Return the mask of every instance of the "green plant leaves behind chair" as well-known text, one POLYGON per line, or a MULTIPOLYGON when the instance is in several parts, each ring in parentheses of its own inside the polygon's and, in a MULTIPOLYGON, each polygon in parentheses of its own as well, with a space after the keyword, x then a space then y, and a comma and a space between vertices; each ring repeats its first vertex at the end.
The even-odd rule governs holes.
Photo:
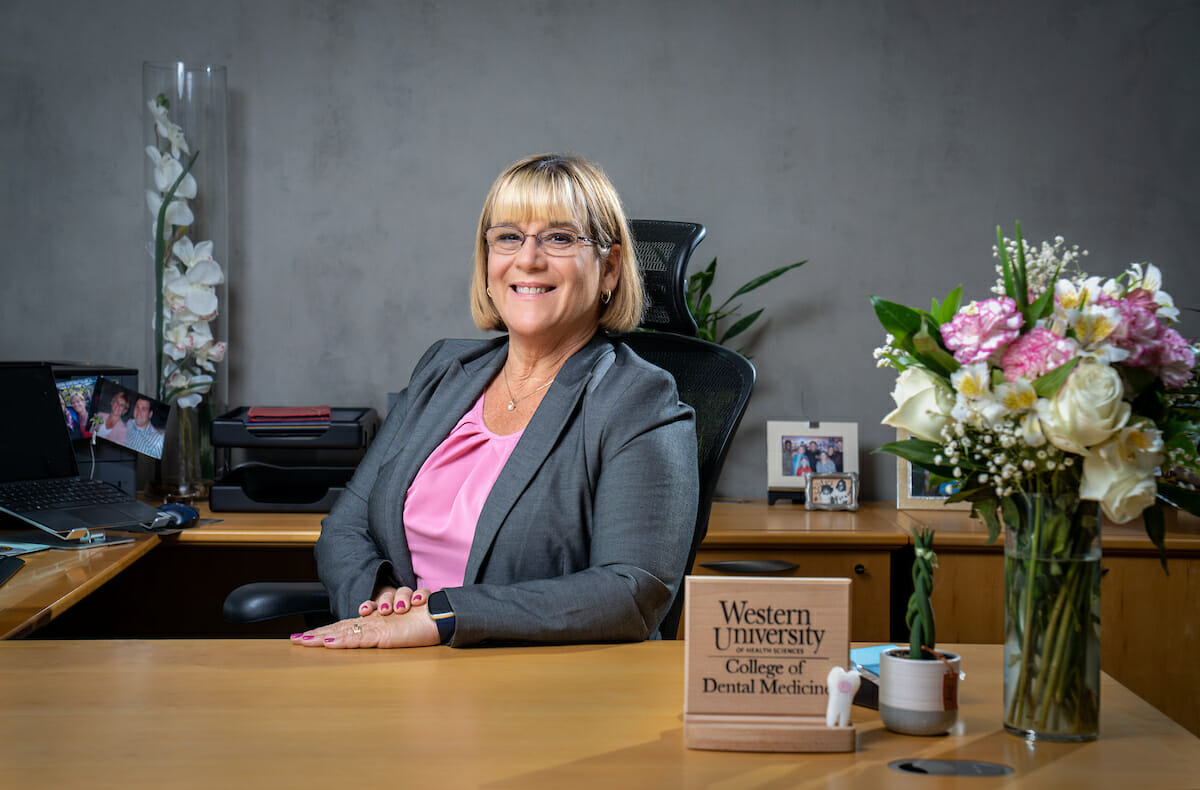
MULTIPOLYGON (((716 276, 717 260, 715 257, 706 268, 689 276, 686 298, 688 307, 698 326, 697 337, 722 345, 741 334, 751 327, 763 312, 763 307, 741 317, 728 326, 722 327, 722 323, 737 316, 741 312, 742 304, 730 304, 737 298, 753 291, 788 272, 805 264, 807 260, 779 267, 744 283, 714 309, 710 291, 716 276)), ((749 358, 743 349, 737 349, 738 353, 749 358)))

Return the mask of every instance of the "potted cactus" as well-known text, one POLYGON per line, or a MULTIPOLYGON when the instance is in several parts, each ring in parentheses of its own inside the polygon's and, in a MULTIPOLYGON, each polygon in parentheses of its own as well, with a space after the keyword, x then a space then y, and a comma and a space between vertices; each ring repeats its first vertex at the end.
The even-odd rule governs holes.
POLYGON ((961 659, 957 654, 936 650, 935 622, 931 599, 933 584, 933 571, 938 562, 932 548, 934 530, 918 528, 913 533, 915 554, 912 568, 913 590, 908 603, 906 623, 910 633, 909 647, 890 648, 881 654, 879 707, 881 719, 888 729, 910 735, 934 735, 947 733, 957 719, 958 687, 961 659))

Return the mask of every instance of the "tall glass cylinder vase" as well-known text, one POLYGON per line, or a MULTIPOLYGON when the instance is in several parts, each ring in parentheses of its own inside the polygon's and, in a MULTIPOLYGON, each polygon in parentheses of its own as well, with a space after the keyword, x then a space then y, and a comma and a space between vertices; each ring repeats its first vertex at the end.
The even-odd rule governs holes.
POLYGON ((1006 530, 1005 551, 1005 629, 1004 724, 1007 731, 1031 740, 1088 741, 1098 738, 1100 695, 1100 520, 1098 503, 1079 500, 1077 491, 1054 497, 1042 495, 1014 495, 1000 502, 1006 530))
POLYGON ((151 336, 149 365, 158 399, 171 405, 171 415, 165 428, 164 454, 151 485, 153 492, 176 501, 205 497, 215 471, 210 432, 212 419, 227 407, 228 378, 225 355, 228 332, 228 244, 227 91, 225 67, 209 65, 195 66, 178 63, 143 63, 143 105, 146 133, 145 160, 151 261, 151 336))

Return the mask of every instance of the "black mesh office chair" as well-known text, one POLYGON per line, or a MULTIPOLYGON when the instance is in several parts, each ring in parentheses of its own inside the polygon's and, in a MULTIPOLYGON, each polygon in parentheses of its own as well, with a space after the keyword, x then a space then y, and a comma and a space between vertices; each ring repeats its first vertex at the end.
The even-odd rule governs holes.
MULTIPOLYGON (((647 308, 640 331, 616 336, 641 356, 673 374, 682 400, 696 410, 700 495, 694 532, 686 567, 689 573, 706 530, 716 484, 732 437, 743 416, 755 383, 755 371, 749 360, 726 348, 694 337, 697 326, 686 305, 687 269, 690 256, 707 232, 702 224, 648 220, 631 220, 637 256, 647 295, 647 308)), ((258 582, 237 587, 224 601, 224 618, 233 623, 255 623, 290 615, 304 615, 311 626, 331 621, 328 596, 320 582, 258 582)), ((676 637, 683 601, 682 586, 659 630, 665 639, 676 637)))
MULTIPOLYGON (((755 384, 756 370, 745 357, 724 347, 695 337, 697 326, 686 304, 688 260, 697 245, 703 240, 706 230, 702 224, 649 220, 631 220, 638 261, 647 293, 647 309, 640 327, 644 330, 617 336, 643 358, 670 372, 675 377, 681 400, 694 408, 696 415, 700 493, 696 524, 685 570, 691 572, 700 542, 705 536, 716 485, 733 436, 746 409, 755 384)), ((665 639, 676 637, 684 598, 682 585, 659 630, 665 639)))

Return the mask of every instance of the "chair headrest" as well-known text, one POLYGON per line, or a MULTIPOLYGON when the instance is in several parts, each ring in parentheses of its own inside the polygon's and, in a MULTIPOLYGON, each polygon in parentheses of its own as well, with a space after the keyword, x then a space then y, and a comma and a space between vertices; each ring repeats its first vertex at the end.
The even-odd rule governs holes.
POLYGON ((638 264, 646 294, 646 309, 640 328, 694 336, 698 326, 687 307, 687 269, 691 254, 706 235, 706 226, 697 223, 657 220, 634 219, 630 221, 638 264))

